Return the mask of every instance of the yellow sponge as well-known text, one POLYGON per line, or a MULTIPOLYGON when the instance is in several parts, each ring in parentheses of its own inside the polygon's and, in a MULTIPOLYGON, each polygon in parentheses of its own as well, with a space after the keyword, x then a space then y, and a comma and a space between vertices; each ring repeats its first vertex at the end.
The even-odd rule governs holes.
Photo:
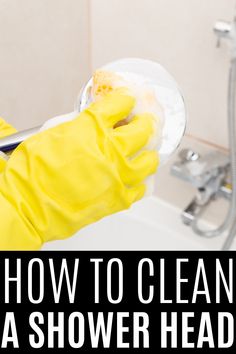
POLYGON ((120 76, 113 72, 101 70, 96 70, 93 76, 93 85, 91 93, 92 93, 93 98, 95 101, 101 98, 102 98, 108 93, 114 90, 115 87, 117 87, 117 83, 119 83, 122 79, 120 76))

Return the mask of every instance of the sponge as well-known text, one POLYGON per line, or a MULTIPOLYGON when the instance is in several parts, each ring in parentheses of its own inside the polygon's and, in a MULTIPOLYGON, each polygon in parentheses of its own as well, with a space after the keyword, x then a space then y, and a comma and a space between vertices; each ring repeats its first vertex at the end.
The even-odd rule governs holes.
MULTIPOLYGON (((146 78, 140 75, 126 72, 114 72, 106 70, 101 69, 96 71, 93 76, 93 82, 91 90, 92 101, 97 101, 103 97, 108 93, 119 87, 124 87, 129 90, 130 94, 136 98, 136 104, 131 116, 127 117, 129 121, 134 115, 142 113, 152 113, 154 117, 155 133, 150 139, 147 146, 144 148, 149 149, 157 149, 161 142, 161 132, 164 120, 164 111, 161 106, 157 99, 156 95, 153 88, 146 82, 146 78)), ((119 126, 127 123, 127 120, 123 120, 125 121, 119 122, 119 126)))
MULTIPOLYGON (((162 129, 164 121, 164 111, 157 99, 155 90, 146 79, 146 77, 136 74, 128 72, 114 72, 104 69, 96 70, 93 76, 91 91, 91 97, 92 101, 98 101, 108 93, 120 87, 125 87, 136 100, 136 104, 130 116, 126 119, 118 123, 114 128, 128 123, 136 114, 147 113, 152 113, 154 118, 154 134, 150 138, 147 144, 144 148, 146 150, 157 150, 161 144, 162 129)), ((146 195, 152 195, 154 184, 154 177, 150 176, 146 182, 147 190, 146 195)))

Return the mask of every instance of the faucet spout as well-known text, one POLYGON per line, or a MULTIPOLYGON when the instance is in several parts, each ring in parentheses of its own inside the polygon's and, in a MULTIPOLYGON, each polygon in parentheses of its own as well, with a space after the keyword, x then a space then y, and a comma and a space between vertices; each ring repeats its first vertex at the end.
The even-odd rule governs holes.
POLYGON ((194 197, 192 201, 189 204, 183 211, 181 215, 181 218, 184 224, 188 226, 191 226, 195 219, 200 217, 204 211, 207 205, 203 205, 205 206, 199 204, 198 199, 197 197, 194 197))
MULTIPOLYGON (((193 199, 183 211, 181 215, 182 220, 185 225, 191 226, 196 233, 200 234, 198 227, 198 222, 206 210, 210 203, 218 197, 224 197, 230 200, 232 191, 229 187, 229 184, 226 182, 229 174, 230 165, 228 156, 219 151, 212 151, 203 156, 201 156, 188 149, 184 149, 179 154, 180 159, 172 165, 171 174, 189 183, 197 189, 197 193, 193 199)), ((201 230, 201 236, 203 236, 203 232, 201 230)))

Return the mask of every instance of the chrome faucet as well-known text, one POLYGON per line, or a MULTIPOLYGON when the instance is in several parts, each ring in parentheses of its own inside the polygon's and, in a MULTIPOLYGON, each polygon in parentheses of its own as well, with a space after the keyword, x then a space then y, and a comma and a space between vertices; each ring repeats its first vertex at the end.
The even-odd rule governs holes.
POLYGON ((189 149, 182 149, 179 154, 179 160, 172 165, 171 170, 171 174, 189 183, 196 188, 197 192, 195 196, 188 206, 184 210, 181 215, 183 222, 187 225, 191 226, 195 219, 201 216, 210 202, 218 197, 224 197, 229 199, 231 194, 231 190, 228 182, 227 182, 229 174, 229 157, 221 152, 219 151, 212 151, 203 156, 189 149))
POLYGON ((214 25, 213 30, 217 37, 217 46, 219 46, 222 38, 226 39, 230 45, 230 66, 228 84, 228 97, 227 114, 228 126, 229 152, 228 157, 219 151, 210 152, 203 157, 190 150, 185 150, 180 153, 179 161, 172 166, 171 173, 176 176, 190 183, 197 188, 197 194, 191 202, 183 212, 182 217, 184 223, 191 226, 194 232, 200 236, 210 238, 226 233, 226 238, 221 250, 226 250, 230 248, 236 235, 236 111, 235 107, 236 87, 236 15, 232 22, 218 21, 214 25), (199 224, 200 217, 211 201, 221 196, 229 199, 229 207, 225 218, 222 224, 212 229, 203 229, 199 224))

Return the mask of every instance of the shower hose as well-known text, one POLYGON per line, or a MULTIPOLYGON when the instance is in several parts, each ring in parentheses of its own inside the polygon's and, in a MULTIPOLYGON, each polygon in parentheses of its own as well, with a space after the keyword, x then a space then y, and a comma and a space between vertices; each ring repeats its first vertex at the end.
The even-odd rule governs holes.
POLYGON ((217 236, 228 230, 227 234, 226 239, 223 245, 222 250, 226 250, 230 248, 236 233, 236 135, 235 112, 235 105, 236 83, 236 57, 231 60, 228 83, 228 98, 227 96, 228 109, 227 113, 228 119, 228 132, 230 153, 230 168, 232 183, 232 190, 231 199, 228 211, 224 221, 220 226, 214 229, 208 230, 201 229, 199 225, 197 219, 193 221, 192 226, 193 231, 199 235, 203 237, 210 238, 217 236))

